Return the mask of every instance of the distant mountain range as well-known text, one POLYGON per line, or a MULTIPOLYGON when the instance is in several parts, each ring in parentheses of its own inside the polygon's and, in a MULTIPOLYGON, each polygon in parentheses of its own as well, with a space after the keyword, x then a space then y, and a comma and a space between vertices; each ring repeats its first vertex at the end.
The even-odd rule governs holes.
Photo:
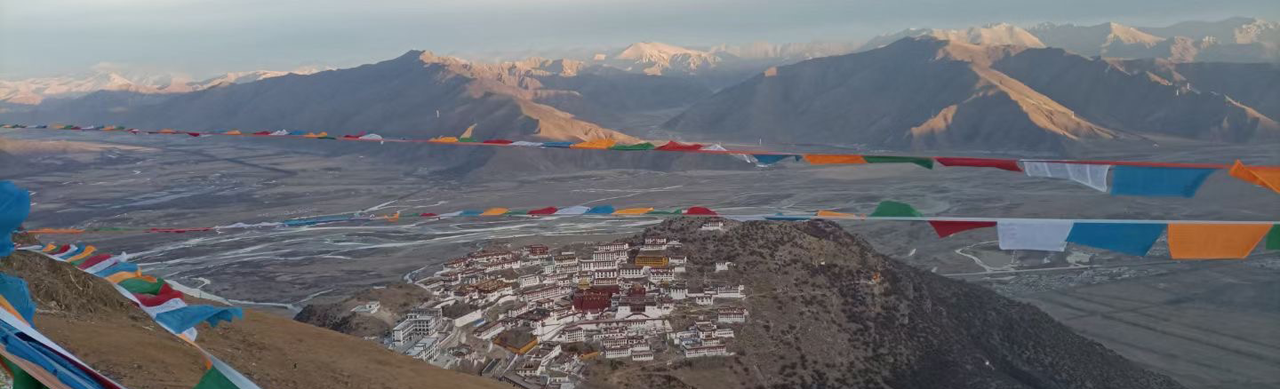
POLYGON ((13 81, 0 80, 0 101, 12 103, 33 105, 42 103, 45 98, 74 98, 98 91, 120 91, 150 94, 184 93, 201 90, 220 85, 244 83, 291 74, 312 74, 322 70, 318 68, 302 68, 289 71, 270 71, 266 70, 235 72, 228 73, 200 81, 189 80, 186 76, 165 73, 155 74, 140 73, 132 74, 111 70, 94 71, 88 74, 55 77, 35 78, 13 81))
MULTIPOLYGON (((884 47, 860 53, 815 59, 772 69, 696 103, 664 126, 675 131, 712 138, 804 142, 810 140, 897 149, 937 149, 1066 153, 1091 141, 1142 141, 1146 136, 1161 135, 1214 141, 1239 142, 1280 138, 1280 124, 1245 103, 1254 102, 1268 111, 1274 110, 1276 93, 1251 84, 1248 77, 1265 74, 1262 80, 1273 80, 1280 72, 1274 66, 1200 63, 1185 67, 1167 62, 1130 62, 1086 58, 1057 48, 978 45, 929 37, 904 38, 884 47), (1178 81, 1170 81, 1147 69, 1159 71, 1178 81), (1193 79, 1213 80, 1201 85, 1193 79), (1254 75, 1238 71, 1248 68, 1254 75)), ((1005 39, 987 35, 982 39, 1005 39)))
MULTIPOLYGON (((218 129, 299 129, 344 134, 362 131, 414 138, 467 134, 479 138, 575 141, 601 139, 635 142, 640 138, 802 142, 806 139, 896 150, 957 150, 1067 154, 1099 142, 1153 145, 1165 137, 1217 142, 1268 141, 1280 134, 1280 64, 1274 62, 1234 63, 1201 61, 1223 53, 1265 53, 1276 44, 1276 23, 1240 18, 1214 22, 1182 23, 1162 28, 1139 28, 1110 23, 1093 26, 1043 24, 1026 29, 1005 23, 959 30, 915 29, 873 39, 859 48, 847 43, 756 44, 695 49, 647 41, 581 58, 530 58, 489 64, 414 50, 394 59, 347 69, 319 71, 233 73, 196 83, 170 77, 132 78, 110 72, 79 80, 65 78, 5 83, 7 96, 35 96, 36 105, 22 97, 0 102, 0 122, 118 124, 147 128, 218 129), (1114 58, 1160 53, 1144 59, 1114 58), (1196 42, 1190 50, 1177 42, 1196 42)), ((499 156, 485 150, 444 153, 468 165, 550 169, 557 164, 598 167, 615 165, 602 156, 560 161, 561 157, 499 156)), ((634 160, 638 166, 680 166, 634 160)))
POLYGON ((1045 47, 1057 47, 1086 56, 1099 56, 1111 58, 1157 58, 1183 62, 1280 62, 1280 23, 1253 18, 1230 18, 1213 22, 1184 22, 1165 27, 1133 27, 1115 23, 1105 23, 1089 26, 1043 23, 1025 29, 1005 23, 1000 23, 959 30, 933 29, 909 29, 897 33, 875 37, 862 46, 859 51, 874 49, 906 37, 930 36, 935 38, 978 44, 1009 44, 1036 48, 1045 47))

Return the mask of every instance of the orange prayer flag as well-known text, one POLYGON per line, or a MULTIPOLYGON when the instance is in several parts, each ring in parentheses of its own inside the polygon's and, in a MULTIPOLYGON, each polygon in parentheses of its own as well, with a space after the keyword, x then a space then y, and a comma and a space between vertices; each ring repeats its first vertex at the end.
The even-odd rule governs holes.
POLYGON ((445 143, 456 143, 460 140, 456 137, 438 137, 430 140, 430 142, 445 143))
POLYGON ((830 164, 866 164, 867 162, 863 156, 859 155, 822 154, 805 154, 803 156, 805 160, 811 164, 817 165, 830 164))
POLYGON ((224 134, 227 135, 243 135, 243 133, 241 131, 237 130, 233 130, 226 133, 224 134))
POLYGON ((1228 172, 1231 176, 1253 184, 1265 187, 1280 193, 1280 168, 1249 167, 1243 164, 1240 160, 1236 161, 1228 172))
POLYGON ((498 216, 506 214, 509 210, 506 208, 491 208, 480 214, 480 216, 498 216))
POLYGON ((91 255, 96 251, 96 247, 89 245, 84 249, 81 253, 74 256, 66 259, 68 261, 75 261, 87 258, 91 255))
POLYGON ((615 215, 640 215, 645 214, 654 210, 654 208, 630 208, 618 210, 613 213, 615 215))
POLYGON ((44 228, 39 229, 29 230, 24 231, 30 234, 78 234, 86 232, 80 229, 62 229, 44 228))
POLYGON ((47 244, 41 251, 45 253, 47 253, 52 252, 52 251, 57 249, 58 246, 51 244, 47 244))
POLYGON ((599 139, 595 140, 577 143, 570 146, 571 148, 584 149, 607 149, 615 145, 616 141, 609 139, 599 139))
POLYGON ((817 217, 843 217, 854 216, 854 214, 837 212, 824 210, 819 210, 816 214, 817 217))
POLYGON ((136 271, 132 272, 126 271, 122 271, 106 277, 104 278, 114 284, 117 284, 122 281, 127 279, 139 277, 141 276, 141 273, 136 271))
POLYGON ((8 300, 2 296, 0 296, 0 309, 3 309, 13 315, 14 317, 23 322, 26 323, 25 318, 19 313, 16 310, 8 300))
POLYGON ((1168 241, 1171 258, 1176 259, 1238 259, 1247 257, 1268 232, 1272 226, 1268 224, 1170 224, 1168 230, 1168 241))

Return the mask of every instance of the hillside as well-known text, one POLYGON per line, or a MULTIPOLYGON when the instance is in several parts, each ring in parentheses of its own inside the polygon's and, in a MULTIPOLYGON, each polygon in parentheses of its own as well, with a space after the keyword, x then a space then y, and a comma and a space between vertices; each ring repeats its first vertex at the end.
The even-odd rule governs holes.
POLYGON ((703 220, 676 219, 648 229, 644 236, 679 237, 688 256, 690 277, 744 284, 750 292, 745 302, 750 318, 736 330, 734 356, 681 361, 673 365, 625 363, 620 367, 595 369, 589 376, 593 388, 811 388, 836 387, 895 388, 1182 388, 1168 377, 1152 373, 1095 342, 1078 335, 1030 305, 1005 298, 982 287, 928 273, 874 252, 867 242, 824 220, 803 223, 729 222, 727 233, 697 231, 703 220), (736 266, 728 272, 713 272, 716 261, 732 261, 736 266))
MULTIPOLYGON (((0 261, 0 271, 26 279, 39 310, 34 323, 40 331, 106 375, 131 388, 191 388, 203 373, 202 359, 197 351, 170 334, 158 329, 146 314, 118 295, 107 282, 66 265, 33 254, 18 252, 0 261)), ((198 343, 264 388, 392 388, 415 387, 455 388, 507 388, 498 382, 435 368, 428 364, 395 354, 360 339, 247 309, 246 318, 214 328, 201 325, 198 343)), ((23 236, 19 242, 32 242, 23 236)))
POLYGON ((1098 141, 1142 141, 1145 134, 1168 135, 1201 140, 1235 142, 1275 139, 1280 135, 1280 124, 1244 104, 1214 92, 1184 89, 1144 72, 1129 72, 1104 60, 1084 58, 1059 49, 980 45, 922 37, 906 38, 880 49, 847 55, 815 59, 775 68, 701 101, 664 125, 671 130, 707 137, 794 142, 809 139, 882 148, 924 150, 1028 151, 1067 154, 1098 141))

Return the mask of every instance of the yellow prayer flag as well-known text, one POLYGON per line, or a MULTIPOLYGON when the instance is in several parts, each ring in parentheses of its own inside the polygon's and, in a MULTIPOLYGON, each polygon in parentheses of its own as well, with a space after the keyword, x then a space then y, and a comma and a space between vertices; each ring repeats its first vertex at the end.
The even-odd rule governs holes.
POLYGON ((91 245, 86 247, 84 251, 79 254, 69 258, 67 258, 67 261, 74 261, 83 259, 88 257, 96 251, 96 247, 91 245))
POLYGON ((816 165, 831 164, 866 164, 867 162, 863 156, 859 155, 823 154, 806 154, 802 156, 808 163, 816 165))
POLYGON ((819 210, 816 215, 818 217, 845 217, 854 216, 854 214, 838 212, 823 210, 819 210))
POLYGON ((654 208, 629 208, 625 209, 618 210, 613 213, 615 215, 638 215, 645 214, 654 210, 654 208))
POLYGON ((506 208, 491 208, 480 214, 480 216, 498 216, 506 214, 509 210, 506 208))
POLYGON ((128 279, 139 277, 141 276, 141 273, 136 271, 131 272, 127 271, 121 271, 104 278, 113 284, 117 284, 122 281, 128 279))
POLYGON ((456 143, 460 140, 456 137, 438 137, 430 140, 430 142, 445 143, 456 143))
POLYGON ((571 148, 582 149, 607 149, 615 145, 616 141, 609 139, 599 139, 595 140, 577 143, 570 146, 571 148))

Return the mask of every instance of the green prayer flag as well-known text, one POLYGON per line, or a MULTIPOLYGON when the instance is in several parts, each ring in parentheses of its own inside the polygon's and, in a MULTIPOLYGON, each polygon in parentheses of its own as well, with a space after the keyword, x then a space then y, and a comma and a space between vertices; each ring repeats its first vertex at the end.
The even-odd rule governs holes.
POLYGON ((670 211, 655 210, 645 213, 647 214, 670 215, 682 214, 683 213, 683 209, 678 208, 670 211))
POLYGON ((47 387, 41 383, 31 375, 27 373, 18 366, 7 359, 2 357, 0 357, 4 364, 12 374, 12 381, 11 388, 16 389, 45 389, 47 387))
POLYGON ((480 142, 474 138, 468 137, 459 137, 457 142, 464 143, 475 143, 480 142))
POLYGON ((1268 250, 1280 250, 1280 224, 1275 224, 1267 235, 1265 248, 1268 250))
POLYGON ((864 156, 864 159, 869 163, 911 163, 929 169, 933 168, 934 161, 932 158, 924 157, 885 156, 864 156))
POLYGON ((124 280, 118 283, 118 285, 132 293, 155 295, 159 293, 165 283, 164 279, 158 278, 156 282, 151 282, 143 278, 137 277, 124 280))
POLYGON ((870 217, 919 217, 923 215, 908 204, 892 201, 882 201, 877 207, 870 217))
POLYGON ((528 214, 529 211, 525 210, 509 210, 509 211, 503 214, 504 215, 524 215, 528 214))
POLYGON ((236 389, 239 387, 229 379, 217 368, 209 368, 193 389, 236 389))
POLYGON ((651 150, 655 148, 654 144, 647 142, 637 144, 629 145, 616 145, 609 148, 612 150, 619 150, 636 151, 651 150))

